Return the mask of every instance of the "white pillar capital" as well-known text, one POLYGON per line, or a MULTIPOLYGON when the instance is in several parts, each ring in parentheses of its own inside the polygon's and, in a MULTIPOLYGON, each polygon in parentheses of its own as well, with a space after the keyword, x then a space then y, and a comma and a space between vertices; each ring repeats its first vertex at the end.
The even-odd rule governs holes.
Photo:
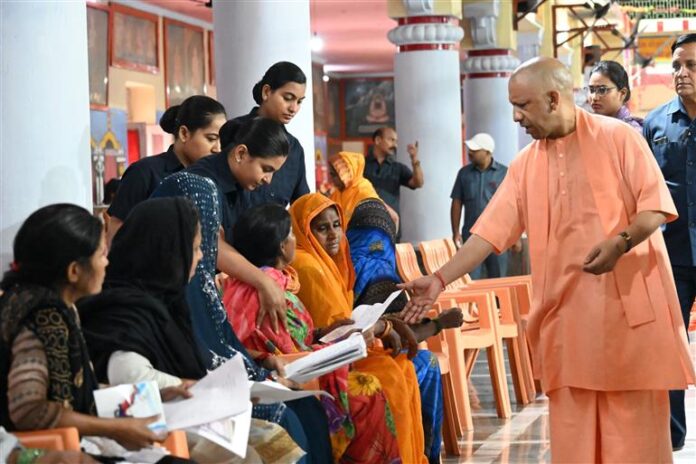
POLYGON ((497 40, 496 27, 497 29, 497 20, 500 14, 500 0, 495 0, 491 1, 486 1, 471 3, 465 3, 463 6, 463 14, 464 18, 469 20, 474 48, 495 48, 497 40))
POLYGON ((399 51, 407 51, 400 48, 409 45, 424 44, 428 46, 422 49, 453 49, 463 39, 463 31, 457 24, 456 19, 444 16, 420 17, 427 18, 430 22, 417 22, 413 23, 409 22, 409 18, 403 18, 399 21, 400 25, 389 31, 387 37, 394 44, 400 47, 399 51))
POLYGON ((499 76, 489 76, 492 77, 509 77, 510 73, 516 69, 520 65, 520 60, 512 54, 510 50, 498 49, 491 49, 487 50, 472 50, 468 52, 468 56, 462 64, 462 72, 467 75, 480 73, 487 74, 492 73, 499 74, 499 76))

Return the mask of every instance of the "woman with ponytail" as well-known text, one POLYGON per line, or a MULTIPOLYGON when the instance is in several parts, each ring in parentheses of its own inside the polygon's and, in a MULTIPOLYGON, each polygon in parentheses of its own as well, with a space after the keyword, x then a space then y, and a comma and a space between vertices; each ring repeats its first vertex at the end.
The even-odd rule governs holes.
POLYGON ((219 130, 226 120, 226 113, 223 105, 214 99, 201 95, 188 97, 179 105, 172 106, 161 116, 160 125, 165 132, 174 135, 174 142, 167 151, 158 155, 144 158, 129 166, 125 172, 116 195, 107 212, 109 216, 108 239, 109 243, 135 205, 147 199, 165 177, 179 171, 211 153, 219 153, 221 148, 219 137, 219 130))
MULTIPOLYGON (((252 95, 257 106, 253 108, 249 114, 231 120, 241 124, 260 116, 276 121, 284 126, 289 123, 299 111, 305 98, 306 86, 306 76, 298 66, 290 62, 278 62, 269 68, 260 81, 256 83, 252 90, 252 95)), ((299 141, 285 129, 284 131, 289 143, 289 150, 286 162, 279 171, 275 174, 271 183, 245 195, 250 206, 254 206, 266 203, 276 203, 286 207, 301 196, 309 192, 306 178, 305 159, 305 153, 299 141)))
MULTIPOLYGON (((284 292, 273 279, 248 261, 230 246, 232 228, 243 211, 249 207, 243 195, 269 183, 288 157, 288 142, 282 124, 269 119, 255 118, 245 122, 229 121, 220 130, 222 152, 204 158, 188 168, 165 179, 152 196, 187 196, 197 208, 201 224, 203 256, 188 286, 186 298, 190 311, 192 329, 207 368, 213 368, 239 352, 247 359, 247 364, 257 373, 253 379, 260 380, 271 370, 283 372, 283 362, 274 356, 252 359, 233 331, 220 298, 215 282, 216 268, 258 290, 262 309, 259 313, 259 320, 269 314, 272 325, 277 328, 279 317, 283 325, 286 312, 284 292)), ((281 409, 267 405, 256 405, 253 412, 255 418, 279 422, 308 454, 302 462, 311 463, 331 462, 331 448, 326 417, 319 401, 313 397, 284 403, 281 409)))

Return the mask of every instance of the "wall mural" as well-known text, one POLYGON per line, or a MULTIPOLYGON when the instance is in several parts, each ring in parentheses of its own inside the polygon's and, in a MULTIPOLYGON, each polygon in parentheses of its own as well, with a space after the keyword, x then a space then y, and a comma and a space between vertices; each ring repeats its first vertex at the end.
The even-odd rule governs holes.
POLYGON ((345 136, 349 138, 361 138, 370 137, 375 130, 383 126, 395 126, 394 91, 393 79, 351 79, 344 81, 345 136))

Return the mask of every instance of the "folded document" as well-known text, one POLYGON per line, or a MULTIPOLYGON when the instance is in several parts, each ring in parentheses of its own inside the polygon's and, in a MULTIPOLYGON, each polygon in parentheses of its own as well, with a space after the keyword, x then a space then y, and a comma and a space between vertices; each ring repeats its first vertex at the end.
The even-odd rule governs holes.
POLYGON ((354 322, 353 324, 342 326, 332 331, 319 340, 324 343, 329 343, 341 338, 353 330, 359 330, 363 332, 374 325, 384 313, 394 300, 398 297, 402 290, 397 290, 390 295, 383 303, 378 303, 370 305, 361 305, 357 307, 352 311, 351 318, 354 322))
POLYGON ((330 372, 367 356, 367 350, 364 339, 361 333, 354 333, 346 339, 341 341, 303 357, 284 366, 286 378, 294 381, 298 383, 305 383, 315 378, 330 372))

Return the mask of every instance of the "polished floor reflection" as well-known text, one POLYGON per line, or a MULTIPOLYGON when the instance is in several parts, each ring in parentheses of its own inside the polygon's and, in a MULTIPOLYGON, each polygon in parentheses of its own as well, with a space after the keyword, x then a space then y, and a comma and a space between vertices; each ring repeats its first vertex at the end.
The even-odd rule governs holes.
MULTIPOLYGON (((470 384, 470 391, 473 410, 474 431, 459 440, 461 453, 460 457, 443 457, 443 464, 468 463, 474 464, 513 463, 550 463, 548 420, 548 400, 543 396, 538 397, 535 402, 523 408, 515 407, 511 378, 507 376, 513 408, 513 417, 507 420, 499 419, 496 414, 494 400, 486 363, 486 356, 482 353, 477 361, 470 384)), ((696 464, 696 390, 693 386, 687 393, 686 398, 687 423, 688 433, 685 447, 673 455, 675 464, 696 464)), ((696 360, 696 333, 692 332, 690 337, 692 341, 691 346, 692 359, 696 360)))

